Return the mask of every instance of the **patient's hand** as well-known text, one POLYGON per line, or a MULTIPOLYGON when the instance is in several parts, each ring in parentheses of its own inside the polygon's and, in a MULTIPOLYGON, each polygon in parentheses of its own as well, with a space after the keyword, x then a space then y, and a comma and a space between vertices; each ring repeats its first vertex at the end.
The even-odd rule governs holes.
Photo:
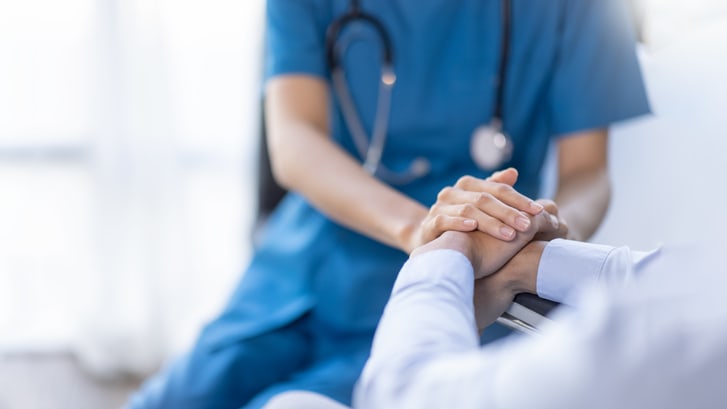
POLYGON ((482 232, 472 232, 468 233, 448 231, 433 241, 412 251, 412 256, 437 249, 451 249, 463 253, 472 263, 475 275, 474 301, 476 322, 480 330, 494 322, 508 307, 517 293, 525 292, 535 293, 535 283, 539 261, 546 242, 532 240, 537 236, 558 235, 561 230, 559 219, 543 210, 539 215, 531 217, 531 227, 528 231, 519 233, 513 241, 508 242, 502 241, 482 232))
POLYGON ((534 237, 534 240, 545 241, 549 241, 558 238, 568 239, 569 231, 568 225, 564 219, 559 214, 559 208, 554 201, 547 199, 540 199, 536 201, 543 206, 546 212, 558 218, 559 226, 557 230, 555 230, 540 232, 534 237))
POLYGON ((533 240, 536 234, 551 234, 558 231, 559 227, 558 218, 544 211, 536 216, 530 216, 531 226, 524 232, 518 232, 514 240, 510 241, 503 241, 478 231, 468 233, 448 231, 435 240, 413 251, 412 256, 437 249, 451 249, 459 251, 466 255, 472 263, 476 280, 491 275, 500 269, 524 247, 533 240))
POLYGON ((493 274, 475 281, 474 298, 475 316, 478 327, 481 330, 493 323, 509 306, 517 294, 526 292, 536 294, 536 287, 537 271, 542 253, 547 243, 543 241, 532 241, 503 266, 500 270, 493 274))
POLYGON ((531 227, 525 232, 519 232, 514 240, 509 242, 505 242, 494 238, 488 235, 477 232, 469 233, 470 238, 472 242, 473 252, 471 259, 475 273, 475 279, 479 279, 490 275, 498 271, 535 238, 536 235, 554 235, 559 231, 560 225, 558 218, 545 211, 536 216, 531 216, 531 227))
MULTIPOLYGON (((481 232, 464 233, 451 231, 445 233, 437 239, 415 250, 411 256, 438 249, 449 249, 459 251, 469 258, 475 271, 474 296, 475 317, 479 330, 483 329, 494 322, 508 307, 516 295, 523 292, 536 293, 537 270, 542 252, 548 242, 530 240, 538 233, 533 231, 521 235, 512 242, 503 242, 481 232)), ((532 220, 540 231, 557 231, 558 227, 549 214, 544 212, 532 220)))

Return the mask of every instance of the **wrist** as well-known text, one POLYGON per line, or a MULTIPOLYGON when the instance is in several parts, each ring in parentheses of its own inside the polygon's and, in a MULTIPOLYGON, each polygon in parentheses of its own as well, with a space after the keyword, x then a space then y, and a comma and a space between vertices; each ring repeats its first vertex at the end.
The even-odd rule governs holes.
POLYGON ((422 216, 415 216, 403 221, 395 231, 394 236, 398 248, 408 254, 410 254, 417 248, 423 244, 420 237, 421 225, 427 214, 424 210, 422 216))
POLYGON ((415 238, 418 230, 416 222, 410 221, 405 223, 400 227, 395 235, 396 239, 397 247, 401 250, 410 255, 420 244, 415 238))
POLYGON ((513 296, 522 293, 526 293, 537 294, 536 286, 537 282, 537 274, 540 261, 543 252, 548 242, 540 241, 533 241, 526 246, 511 260, 513 272, 510 278, 510 282, 508 287, 512 292, 513 296))

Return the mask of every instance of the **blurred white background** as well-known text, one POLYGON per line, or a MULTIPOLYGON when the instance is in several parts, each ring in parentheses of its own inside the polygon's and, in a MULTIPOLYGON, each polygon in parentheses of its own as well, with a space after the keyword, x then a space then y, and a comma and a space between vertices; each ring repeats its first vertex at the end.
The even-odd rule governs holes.
POLYGON ((163 357, 188 345, 202 322, 220 308, 249 254, 248 233, 252 215, 252 182, 258 125, 264 4, 260 1, 100 0, 27 0, 0 2, 0 348, 7 350, 74 350, 89 367, 102 374, 123 371, 142 373, 155 368, 163 357))
MULTIPOLYGON (((167 357, 188 347, 201 325, 220 309, 250 255, 249 235, 254 208, 253 186, 258 130, 264 4, 263 0, 64 0, 0 1, 0 352, 73 352, 88 371, 100 376, 149 373, 167 357)), ((617 128, 612 139, 612 167, 615 194, 611 213, 594 241, 647 248, 661 242, 682 243, 697 235, 718 238, 719 204, 727 202, 724 180, 727 139, 721 120, 727 103, 727 3, 723 0, 642 0, 635 5, 643 20, 642 60, 656 116, 617 128)))
MULTIPOLYGON (((609 213, 602 227, 592 241, 613 244, 627 244, 635 248, 646 249, 662 244, 667 246, 700 245, 709 244, 727 252, 723 236, 727 228, 727 220, 721 208, 721 203, 727 203, 726 177, 727 173, 727 128, 724 123, 727 98, 727 0, 641 0, 636 6, 643 17, 643 40, 640 55, 654 115, 650 118, 616 128, 611 142, 611 169, 614 197, 609 213)), ((724 266, 715 266, 715 272, 727 273, 724 266)))

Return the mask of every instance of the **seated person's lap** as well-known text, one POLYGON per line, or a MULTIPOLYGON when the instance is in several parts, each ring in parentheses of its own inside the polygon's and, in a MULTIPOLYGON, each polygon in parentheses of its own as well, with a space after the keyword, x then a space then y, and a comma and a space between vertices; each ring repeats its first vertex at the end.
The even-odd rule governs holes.
POLYGON ((308 365, 311 359, 310 350, 310 338, 304 329, 305 319, 300 319, 292 324, 280 329, 251 338, 229 343, 222 346, 209 345, 203 334, 189 353, 178 358, 153 378, 146 382, 140 391, 129 402, 129 408, 163 408, 182 407, 191 409, 196 408, 240 407, 270 385, 286 379, 294 372, 308 365))
POLYGON ((330 357, 315 363, 311 366, 294 374, 286 381, 276 384, 261 392, 242 409, 259 409, 266 405, 271 399, 285 392, 292 391, 303 391, 314 392, 332 399, 341 404, 350 405, 354 386, 367 359, 370 351, 368 347, 357 353, 348 353, 330 357))
POLYGON ((310 314, 283 328, 251 338, 238 341, 233 340, 221 346, 208 344, 203 333, 192 351, 176 360, 144 385, 128 404, 128 409, 153 408, 183 408, 187 409, 208 408, 233 408, 256 409, 266 404, 273 396, 289 390, 302 390, 313 391, 330 397, 346 404, 350 404, 353 387, 368 356, 370 349, 369 336, 347 337, 335 337, 331 340, 315 340, 323 336, 317 327, 313 336, 310 314), (340 352, 332 351, 329 346, 322 352, 319 344, 332 344, 341 343, 340 352))

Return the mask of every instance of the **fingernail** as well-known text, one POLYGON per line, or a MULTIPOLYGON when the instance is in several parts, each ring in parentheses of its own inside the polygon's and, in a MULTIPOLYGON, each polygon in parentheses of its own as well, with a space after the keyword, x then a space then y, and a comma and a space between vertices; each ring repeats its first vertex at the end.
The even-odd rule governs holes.
POLYGON ((518 216, 515 221, 516 227, 520 230, 527 230, 530 226, 531 223, 529 218, 522 216, 518 216))
POLYGON ((543 205, 540 204, 534 201, 530 203, 530 206, 532 210, 538 213, 544 210, 544 209, 543 205))
POLYGON ((471 219, 467 219, 463 221, 463 223, 464 225, 469 228, 475 228, 477 224, 477 223, 475 220, 471 219))
POLYGON ((515 230, 509 227, 505 226, 504 226, 500 228, 500 232, 503 237, 508 239, 512 238, 515 234, 515 230))

